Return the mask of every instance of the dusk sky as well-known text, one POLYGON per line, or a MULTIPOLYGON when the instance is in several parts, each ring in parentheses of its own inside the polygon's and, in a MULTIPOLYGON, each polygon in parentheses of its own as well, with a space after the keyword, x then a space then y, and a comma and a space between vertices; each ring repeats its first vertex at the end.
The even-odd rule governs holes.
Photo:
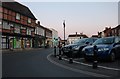
MULTIPOLYGON (((35 16, 41 23, 41 25, 42 25, 49 28, 53 28, 57 30, 60 37, 63 38, 63 20, 67 21, 66 22, 66 38, 67 38, 69 34, 75 34, 75 32, 81 33, 82 32, 90 37, 91 35, 96 34, 97 34, 98 31, 103 31, 106 26, 110 27, 114 27, 118 25, 118 3, 116 2, 27 2, 21 1, 20 3, 24 4, 24 5, 28 6, 35 16)), ((20 0, 16 0, 18 1, 20 0)))

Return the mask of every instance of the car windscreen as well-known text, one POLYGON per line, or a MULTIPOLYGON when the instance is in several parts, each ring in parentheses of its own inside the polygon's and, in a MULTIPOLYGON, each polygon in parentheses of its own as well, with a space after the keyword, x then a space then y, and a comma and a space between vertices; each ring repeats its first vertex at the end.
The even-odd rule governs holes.
POLYGON ((84 39, 80 39, 74 42, 74 44, 82 44, 87 43, 85 42, 89 39, 87 38, 82 38, 84 39))
POLYGON ((110 37, 106 38, 101 38, 97 40, 93 43, 93 45, 104 44, 110 44, 114 43, 114 38, 113 37, 110 37))

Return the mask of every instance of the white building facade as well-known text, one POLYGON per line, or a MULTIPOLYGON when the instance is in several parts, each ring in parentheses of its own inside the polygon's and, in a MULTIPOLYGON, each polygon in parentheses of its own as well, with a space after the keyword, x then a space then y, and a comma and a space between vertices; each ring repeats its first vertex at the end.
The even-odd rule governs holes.
POLYGON ((57 46, 58 46, 59 42, 58 35, 58 31, 54 30, 56 29, 51 28, 50 29, 52 32, 52 47, 57 46))
POLYGON ((69 35, 67 40, 67 44, 72 44, 76 41, 82 38, 87 38, 87 36, 81 33, 79 34, 75 33, 77 34, 71 34, 69 35))

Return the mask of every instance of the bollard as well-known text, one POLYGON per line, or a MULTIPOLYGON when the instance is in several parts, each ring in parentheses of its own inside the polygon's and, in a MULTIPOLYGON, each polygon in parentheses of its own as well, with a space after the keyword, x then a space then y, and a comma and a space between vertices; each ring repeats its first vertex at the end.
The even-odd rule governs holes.
POLYGON ((59 56, 59 60, 62 60, 62 56, 60 54, 59 56))
POLYGON ((94 69, 98 68, 97 63, 99 62, 97 61, 93 61, 93 69, 94 69))
POLYGON ((72 51, 72 47, 70 45, 70 50, 69 54, 70 58, 69 59, 69 63, 72 64, 73 62, 72 51))
POLYGON ((71 58, 69 58, 69 63, 72 64, 73 63, 73 59, 71 58))
POLYGON ((54 46, 54 55, 56 58, 56 46, 54 46))
POLYGON ((59 55, 61 55, 61 46, 59 46, 59 55))
POLYGON ((62 60, 61 50, 61 46, 59 46, 59 60, 62 60))
POLYGON ((94 48, 94 52, 93 61, 93 69, 94 69, 98 68, 98 64, 97 57, 97 46, 95 44, 94 48))

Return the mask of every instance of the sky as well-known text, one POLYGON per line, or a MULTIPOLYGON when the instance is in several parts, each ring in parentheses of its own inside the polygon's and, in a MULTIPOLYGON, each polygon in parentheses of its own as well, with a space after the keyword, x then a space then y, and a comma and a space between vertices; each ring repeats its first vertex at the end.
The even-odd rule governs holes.
POLYGON ((104 30, 106 26, 111 27, 116 27, 118 24, 118 4, 117 0, 114 2, 113 0, 109 0, 109 3, 107 0, 103 2, 97 1, 99 2, 92 1, 80 2, 75 0, 74 2, 66 1, 65 3, 64 1, 58 2, 54 2, 54 0, 50 1, 52 2, 47 2, 47 0, 41 1, 34 0, 28 1, 24 1, 16 0, 19 2, 28 7, 30 7, 29 8, 35 16, 41 23, 41 25, 42 25, 48 28, 53 28, 58 31, 59 36, 62 38, 63 38, 63 22, 65 19, 66 27, 66 38, 67 38, 69 34, 75 34, 76 32, 81 33, 83 33, 90 37, 91 35, 96 34, 97 34, 98 31, 102 31, 104 30))

